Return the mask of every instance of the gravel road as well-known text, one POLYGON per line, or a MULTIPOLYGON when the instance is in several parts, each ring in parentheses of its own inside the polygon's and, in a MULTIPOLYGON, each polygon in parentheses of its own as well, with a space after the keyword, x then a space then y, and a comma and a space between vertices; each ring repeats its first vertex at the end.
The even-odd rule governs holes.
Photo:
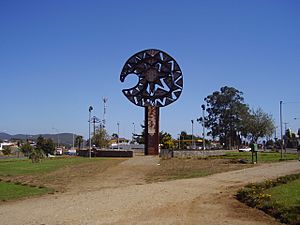
POLYGON ((239 188, 250 182, 256 182, 292 173, 300 172, 300 162, 296 161, 264 164, 252 168, 216 174, 208 177, 180 180, 148 184, 142 181, 142 175, 148 168, 157 167, 158 157, 135 157, 122 163, 87 183, 76 186, 68 192, 1 204, 0 209, 0 225, 64 225, 131 224, 189 224, 206 225, 211 224, 216 225, 220 224, 241 225, 280 224, 264 213, 246 206, 236 200, 233 195, 239 188))

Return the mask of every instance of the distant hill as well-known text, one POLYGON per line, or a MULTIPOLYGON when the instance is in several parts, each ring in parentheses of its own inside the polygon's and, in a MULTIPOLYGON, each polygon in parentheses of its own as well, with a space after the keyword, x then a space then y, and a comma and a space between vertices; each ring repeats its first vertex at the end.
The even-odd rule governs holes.
MULTIPOLYGON (((24 140, 28 139, 35 140, 40 136, 42 136, 47 139, 52 139, 54 143, 58 144, 57 143, 59 139, 59 143, 63 145, 72 145, 73 143, 73 134, 71 133, 67 133, 49 134, 42 134, 34 135, 20 134, 12 135, 5 133, 0 133, 0 140, 11 140, 13 139, 24 140)), ((74 137, 74 141, 77 135, 75 133, 74 137)))

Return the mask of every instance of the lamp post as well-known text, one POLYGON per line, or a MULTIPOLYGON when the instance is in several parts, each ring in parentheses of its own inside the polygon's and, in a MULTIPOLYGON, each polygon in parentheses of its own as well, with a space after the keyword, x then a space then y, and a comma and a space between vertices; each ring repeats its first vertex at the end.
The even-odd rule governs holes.
POLYGON ((283 144, 284 146, 283 134, 282 119, 282 105, 283 101, 280 101, 280 125, 281 139, 281 159, 283 159, 283 144))
POLYGON ((91 112, 93 109, 93 108, 91 105, 89 108, 89 122, 88 120, 89 124, 89 158, 91 158, 91 139, 90 134, 91 134, 90 130, 91 118, 91 112))
POLYGON ((180 151, 180 146, 181 138, 181 134, 177 134, 179 135, 179 143, 178 141, 179 145, 178 143, 178 148, 180 151))
POLYGON ((203 104, 201 105, 202 111, 202 118, 203 122, 202 120, 203 134, 203 143, 202 141, 203 145, 203 149, 204 151, 206 147, 205 146, 205 121, 204 117, 205 105, 203 104))
POLYGON ((192 128, 192 149, 194 149, 194 139, 193 130, 194 120, 191 120, 192 128))
POLYGON ((119 151, 119 125, 120 125, 118 121, 117 125, 118 129, 118 136, 117 141, 118 149, 119 151))

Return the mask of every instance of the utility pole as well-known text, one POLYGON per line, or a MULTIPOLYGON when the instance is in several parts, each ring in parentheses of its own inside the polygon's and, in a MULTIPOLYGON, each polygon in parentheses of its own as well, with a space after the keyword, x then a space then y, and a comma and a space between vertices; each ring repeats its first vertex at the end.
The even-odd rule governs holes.
POLYGON ((203 122, 202 120, 203 134, 203 150, 205 150, 206 149, 205 144, 205 117, 204 119, 205 105, 203 104, 201 105, 202 111, 202 118, 203 122))
POLYGON ((91 119, 92 123, 93 123, 93 127, 94 135, 96 134, 96 123, 100 123, 102 121, 98 120, 100 119, 95 116, 94 115, 91 119))
POLYGON ((103 130, 106 126, 106 114, 107 104, 108 98, 104 97, 102 98, 103 104, 103 118, 102 122, 103 130))
POLYGON ((280 122, 281 136, 281 159, 283 159, 283 144, 284 146, 283 134, 282 119, 282 105, 283 101, 280 101, 280 122))
POLYGON ((91 135, 90 134, 91 134, 90 130, 91 120, 91 112, 93 109, 93 108, 91 105, 89 108, 89 122, 88 120, 89 123, 89 158, 91 158, 91 135))
POLYGON ((193 128, 194 120, 191 120, 192 126, 192 148, 193 150, 195 146, 194 145, 194 141, 193 128))

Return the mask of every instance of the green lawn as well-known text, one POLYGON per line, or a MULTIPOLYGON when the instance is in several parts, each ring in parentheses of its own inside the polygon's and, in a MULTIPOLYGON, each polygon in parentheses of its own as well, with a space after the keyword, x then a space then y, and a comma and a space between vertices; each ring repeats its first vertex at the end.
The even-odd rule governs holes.
POLYGON ((11 183, 4 182, 0 182, 0 200, 3 201, 11 200, 16 199, 32 196, 41 195, 43 194, 52 192, 53 190, 48 188, 40 187, 34 187, 11 183))
MULTIPOLYGON (((300 179, 291 182, 287 184, 282 184, 282 185, 271 188, 266 191, 266 193, 271 195, 271 201, 275 202, 281 206, 286 208, 295 207, 299 207, 299 210, 300 210, 300 179)), ((299 216, 300 215, 300 211, 299 212, 299 216)))
POLYGON ((86 163, 93 161, 106 160, 102 158, 92 158, 92 159, 80 157, 67 157, 65 158, 57 158, 45 159, 40 163, 32 163, 31 160, 25 159, 18 159, 0 160, 0 176, 6 176, 27 175, 32 174, 45 173, 50 172, 56 170, 65 166, 77 164, 86 163))
POLYGON ((298 179, 285 184, 283 184, 269 189, 265 191, 265 193, 270 195, 270 199, 268 204, 274 207, 273 211, 276 211, 275 215, 278 215, 278 217, 281 221, 282 222, 290 224, 300 224, 300 179, 298 179))
POLYGON ((241 201, 252 207, 256 207, 273 216, 279 220, 284 223, 291 224, 300 224, 300 174, 292 174, 272 180, 267 180, 264 182, 254 184, 250 184, 238 191, 236 197, 241 201))
MULTIPOLYGON (((274 152, 257 152, 258 156, 257 157, 258 163, 261 162, 274 162, 279 161, 281 156, 280 153, 274 152)), ((234 159, 244 159, 250 162, 252 161, 252 153, 250 152, 226 152, 224 156, 221 156, 221 158, 234 159)), ((288 153, 284 155, 284 159, 287 160, 297 160, 298 158, 298 154, 288 154, 288 153)))
POLYGON ((40 163, 33 163, 28 159, 0 159, 0 201, 3 201, 44 194, 56 190, 60 190, 74 179, 82 179, 83 174, 87 177, 92 176, 94 172, 100 172, 123 161, 125 159, 96 158, 72 157, 57 157, 55 158, 50 158, 42 160, 40 163), (45 186, 50 187, 52 188, 45 188, 45 186))

